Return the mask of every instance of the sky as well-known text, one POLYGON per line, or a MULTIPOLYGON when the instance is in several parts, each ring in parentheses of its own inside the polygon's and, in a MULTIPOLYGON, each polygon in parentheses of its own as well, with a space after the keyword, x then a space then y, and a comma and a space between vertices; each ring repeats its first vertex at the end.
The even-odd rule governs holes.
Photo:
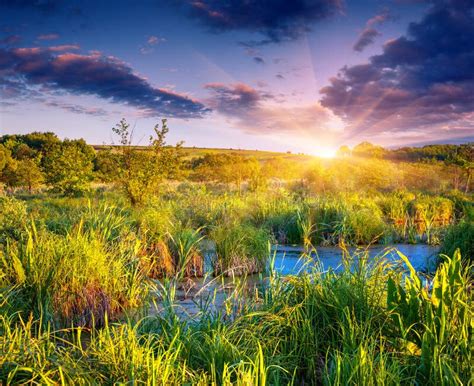
POLYGON ((83 138, 91 144, 116 143, 111 128, 124 117, 133 127, 135 144, 146 144, 155 124, 166 118, 170 128, 169 143, 185 140, 185 146, 234 148, 301 152, 318 155, 332 155, 340 145, 352 146, 364 140, 387 147, 438 143, 462 143, 474 141, 474 0, 137 0, 0 0, 0 134, 25 133, 33 131, 53 131, 63 138, 83 138))

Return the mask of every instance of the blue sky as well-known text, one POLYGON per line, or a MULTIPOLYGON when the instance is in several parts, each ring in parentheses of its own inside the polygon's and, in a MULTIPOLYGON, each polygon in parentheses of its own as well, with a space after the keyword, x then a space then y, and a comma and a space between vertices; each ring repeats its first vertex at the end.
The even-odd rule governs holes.
POLYGON ((145 143, 155 123, 164 117, 169 119, 170 142, 185 140, 186 146, 196 146, 300 151, 315 154, 329 153, 342 144, 353 145, 364 140, 387 146, 441 142, 465 142, 474 140, 474 3, 469 0, 440 0, 428 1, 388 0, 384 1, 298 0, 193 1, 181 0, 113 1, 9 0, 0 3, 0 129, 3 133, 20 133, 49 130, 68 138, 84 137, 89 143, 109 143, 113 141, 111 127, 124 116, 135 128, 135 141, 145 143))

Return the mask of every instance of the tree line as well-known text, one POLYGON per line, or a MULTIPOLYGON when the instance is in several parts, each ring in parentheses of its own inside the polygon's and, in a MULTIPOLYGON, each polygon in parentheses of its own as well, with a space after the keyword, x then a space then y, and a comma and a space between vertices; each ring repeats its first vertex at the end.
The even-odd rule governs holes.
POLYGON ((166 179, 233 184, 240 193, 245 182, 246 189, 255 191, 267 188, 270 179, 291 180, 300 180, 300 187, 310 188, 316 191, 342 189, 350 186, 354 189, 363 188, 385 189, 392 185, 400 185, 401 178, 395 179, 396 174, 405 171, 403 182, 417 184, 430 164, 443 165, 453 179, 452 187, 469 191, 473 167, 474 151, 473 144, 455 145, 430 145, 419 148, 409 147, 391 150, 366 142, 361 143, 350 150, 346 145, 340 148, 338 154, 339 158, 326 165, 321 161, 315 161, 303 167, 301 163, 283 155, 259 159, 231 153, 211 153, 195 158, 186 157, 182 142, 171 146, 165 141, 169 130, 166 119, 155 126, 147 146, 138 148, 132 144, 132 131, 127 121, 123 119, 112 129, 120 145, 96 151, 82 139, 72 140, 61 140, 52 132, 6 135, 0 137, 0 182, 9 190, 20 188, 32 191, 41 186, 48 186, 54 192, 65 195, 76 195, 86 193, 91 188, 91 182, 114 183, 120 186, 133 205, 139 205, 158 189, 159 185, 166 179), (395 168, 388 162, 424 163, 422 167, 408 166, 395 168), (345 157, 355 157, 363 161, 344 161, 345 157))

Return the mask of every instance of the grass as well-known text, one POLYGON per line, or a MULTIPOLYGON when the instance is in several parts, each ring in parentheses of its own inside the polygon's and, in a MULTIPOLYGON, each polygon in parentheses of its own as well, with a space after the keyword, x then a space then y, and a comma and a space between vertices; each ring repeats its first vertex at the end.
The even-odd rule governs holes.
POLYGON ((469 293, 469 267, 462 267, 460 254, 456 254, 451 258, 447 258, 434 275, 432 290, 425 287, 405 256, 401 256, 411 274, 404 276, 382 260, 373 264, 365 261, 354 271, 347 270, 339 274, 314 271, 282 279, 274 274, 259 293, 247 299, 248 307, 229 318, 205 313, 199 319, 183 320, 174 317, 172 308, 162 315, 118 324, 105 323, 102 328, 89 330, 83 327, 54 330, 50 324, 2 315, 0 322, 0 353, 4 359, 0 374, 3 384, 26 382, 67 384, 116 383, 181 384, 313 384, 467 384, 472 376, 472 300, 469 293))
POLYGON ((194 184, 165 187, 147 206, 135 209, 125 206, 114 191, 100 191, 88 197, 69 199, 51 196, 0 199, 0 379, 3 384, 186 384, 207 385, 368 384, 432 384, 459 385, 472 383, 473 312, 472 297, 472 240, 471 196, 459 194, 433 195, 417 192, 319 194, 305 197, 284 189, 238 195, 194 184), (269 244, 273 242, 306 244, 307 252, 320 245, 350 245, 397 242, 442 243, 444 254, 436 271, 428 278, 415 271, 406 255, 391 263, 382 256, 371 260, 367 252, 351 257, 346 251, 344 270, 321 272, 316 264, 295 275, 281 276, 269 264, 269 244), (196 304, 197 314, 183 317, 176 305, 179 289, 191 278, 206 275, 206 259, 210 259, 214 283, 222 282, 226 291, 213 292, 196 304), (149 313, 151 298, 160 302, 160 313, 149 313), (252 285, 245 275, 259 272, 261 279, 252 285))

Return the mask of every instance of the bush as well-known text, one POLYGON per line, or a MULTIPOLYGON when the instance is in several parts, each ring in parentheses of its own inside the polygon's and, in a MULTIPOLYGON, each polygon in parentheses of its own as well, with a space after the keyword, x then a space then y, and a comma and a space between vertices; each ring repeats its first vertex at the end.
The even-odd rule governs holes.
POLYGON ((11 237, 17 240, 23 232, 27 218, 27 209, 25 203, 12 197, 6 196, 0 196, 0 243, 5 242, 7 238, 11 237))

